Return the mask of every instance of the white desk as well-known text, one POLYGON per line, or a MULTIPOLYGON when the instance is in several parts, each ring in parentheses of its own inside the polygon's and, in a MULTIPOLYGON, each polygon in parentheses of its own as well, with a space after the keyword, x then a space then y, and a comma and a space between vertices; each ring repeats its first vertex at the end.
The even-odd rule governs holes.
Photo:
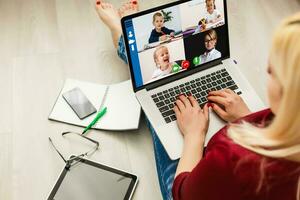
MULTIPOLYGON (((65 0, 53 1, 29 0, 25 1, 9 0, 0 2, 0 20, 1 24, 0 43, 0 88, 1 93, 0 104, 0 199, 10 200, 11 199, 38 200, 46 198, 57 178, 64 164, 50 145, 47 138, 51 136, 59 146, 64 145, 62 150, 66 155, 80 149, 71 148, 71 143, 61 137, 60 132, 67 130, 80 130, 80 128, 47 120, 48 115, 66 77, 101 83, 111 83, 125 80, 129 78, 128 68, 117 57, 110 38, 110 33, 98 19, 93 8, 93 0, 88 1, 80 0, 65 0)), ((229 12, 231 55, 239 61, 242 67, 242 71, 247 75, 251 83, 265 101, 265 66, 267 62, 268 48, 271 32, 281 18, 300 9, 299 3, 295 0, 275 0, 271 3, 266 1, 252 0, 237 1, 228 0, 229 12)), ((117 132, 91 131, 88 135, 100 142, 101 148, 91 159, 136 173, 140 179, 134 198, 146 200, 161 199, 154 158, 152 141, 143 119, 140 130, 131 132, 117 132)), ((145 8, 167 1, 147 1, 141 0, 141 7, 145 8)), ((119 2, 114 0, 115 5, 119 2)))

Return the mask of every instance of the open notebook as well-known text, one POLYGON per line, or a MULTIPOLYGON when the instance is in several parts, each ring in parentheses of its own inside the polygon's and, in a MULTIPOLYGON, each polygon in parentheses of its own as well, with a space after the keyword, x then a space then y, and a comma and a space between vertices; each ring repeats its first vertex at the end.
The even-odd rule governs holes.
MULTIPOLYGON (((107 111, 105 115, 101 118, 93 128, 95 129, 114 130, 129 130, 138 128, 141 110, 141 107, 136 99, 132 89, 131 81, 129 80, 117 84, 109 85, 108 93, 107 94, 104 105, 107 107, 107 111)), ((85 127, 96 117, 96 113, 82 120, 80 120, 73 110, 63 98, 62 95, 63 93, 72 89, 76 87, 79 87, 95 108, 99 109, 102 100, 104 96, 107 85, 104 85, 81 81, 69 79, 67 79, 64 84, 63 88, 60 93, 50 114, 48 119, 66 123, 85 127)))

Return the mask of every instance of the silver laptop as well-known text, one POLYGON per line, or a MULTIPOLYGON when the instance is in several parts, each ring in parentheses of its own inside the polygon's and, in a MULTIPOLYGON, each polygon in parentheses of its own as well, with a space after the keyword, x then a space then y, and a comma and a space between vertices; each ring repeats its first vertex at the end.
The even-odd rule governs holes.
MULTIPOLYGON (((234 91, 243 98, 251 111, 257 111, 264 108, 264 105, 254 90, 240 71, 237 62, 234 60, 230 59, 230 52, 226 0, 215 0, 215 6, 207 6, 204 0, 191 0, 189 1, 180 1, 165 5, 122 18, 121 22, 134 92, 141 106, 151 123, 159 138, 171 159, 177 159, 181 156, 183 145, 183 138, 177 126, 175 113, 173 111, 174 103, 177 96, 181 94, 192 94, 202 107, 207 102, 207 96, 209 91, 228 88, 234 91)), ((205 145, 215 133, 226 124, 216 114, 212 112, 208 132, 205 145)))

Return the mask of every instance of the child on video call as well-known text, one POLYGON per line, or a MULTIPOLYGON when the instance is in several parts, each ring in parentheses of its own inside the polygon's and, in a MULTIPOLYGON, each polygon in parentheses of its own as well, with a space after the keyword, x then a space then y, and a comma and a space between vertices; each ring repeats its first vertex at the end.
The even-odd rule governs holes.
POLYGON ((217 34, 215 30, 211 29, 212 30, 207 31, 206 36, 205 34, 204 40, 206 51, 204 54, 200 55, 200 62, 201 64, 217 59, 221 57, 221 53, 217 50, 215 49, 217 42, 217 34))
POLYGON ((162 14, 163 13, 158 12, 153 15, 153 24, 155 28, 152 31, 150 37, 148 41, 150 43, 167 40, 169 37, 173 37, 175 31, 164 27, 164 18, 162 14))
POLYGON ((207 13, 206 13, 205 17, 201 19, 198 23, 198 26, 194 33, 195 34, 205 31, 207 27, 208 22, 209 23, 213 24, 221 21, 222 20, 222 16, 220 12, 216 9, 215 0, 205 0, 206 4, 207 13))
POLYGON ((206 23, 216 23, 222 20, 222 16, 219 10, 216 9, 215 0, 205 0, 206 4, 207 11, 205 19, 206 19, 206 23))
MULTIPOLYGON (((177 62, 170 62, 170 57, 169 53, 168 48, 164 46, 159 46, 161 47, 157 47, 153 55, 154 61, 156 65, 157 69, 154 72, 152 76, 151 80, 163 77, 173 72, 173 65, 177 62)), ((178 71, 181 70, 180 63, 178 65, 179 68, 178 71)))

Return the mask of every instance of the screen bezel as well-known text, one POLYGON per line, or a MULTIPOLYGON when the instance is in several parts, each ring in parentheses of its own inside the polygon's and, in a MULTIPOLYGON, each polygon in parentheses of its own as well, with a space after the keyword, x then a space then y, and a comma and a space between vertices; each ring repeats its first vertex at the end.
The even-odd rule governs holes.
POLYGON ((224 8, 224 14, 225 24, 223 25, 227 34, 227 42, 228 40, 227 49, 228 55, 224 56, 220 58, 206 63, 198 67, 188 70, 182 72, 177 74, 171 75, 156 81, 150 83, 144 84, 141 86, 137 87, 133 68, 131 58, 131 51, 130 53, 128 38, 124 36, 126 33, 126 28, 125 23, 127 20, 131 20, 134 18, 151 13, 156 11, 175 6, 189 2, 194 0, 180 0, 174 2, 153 8, 140 12, 130 15, 126 16, 121 19, 122 33, 123 31, 123 39, 124 39, 127 56, 128 63, 130 71, 131 79, 132 84, 134 92, 136 92, 145 89, 150 90, 160 86, 180 79, 195 73, 195 72, 202 71, 215 66, 221 63, 223 59, 224 60, 230 58, 229 34, 228 25, 227 4, 226 0, 223 0, 224 8))
MULTIPOLYGON (((128 200, 131 199, 138 181, 138 177, 136 175, 111 167, 98 163, 82 158, 75 158, 74 161, 77 161, 81 163, 79 164, 85 164, 90 165, 94 167, 100 168, 100 169, 114 173, 131 179, 131 181, 127 190, 124 200, 128 200)), ((69 166, 67 165, 66 165, 63 170, 58 179, 58 180, 54 186, 47 200, 53 200, 56 194, 66 175, 69 170, 69 166)), ((72 171, 72 167, 71 165, 71 169, 72 171)), ((72 155, 71 158, 73 157, 72 155)))

